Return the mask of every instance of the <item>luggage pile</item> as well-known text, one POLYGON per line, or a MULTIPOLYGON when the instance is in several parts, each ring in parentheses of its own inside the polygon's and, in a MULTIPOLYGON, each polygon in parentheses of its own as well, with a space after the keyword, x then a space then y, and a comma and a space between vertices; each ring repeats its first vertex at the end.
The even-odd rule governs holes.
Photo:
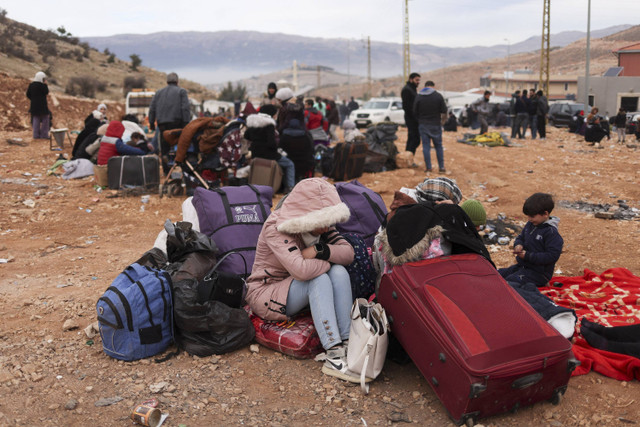
POLYGON ((398 124, 391 122, 381 122, 368 128, 365 135, 368 148, 365 163, 364 172, 379 172, 389 170, 394 170, 397 168, 395 160, 398 151, 394 141, 397 140, 397 134, 398 124))
MULTIPOLYGON (((355 180, 335 184, 340 198, 350 209, 352 219, 336 227, 354 248, 354 262, 346 268, 350 275, 353 297, 364 304, 375 296, 388 321, 391 342, 399 342, 441 401, 455 423, 472 425, 480 419, 546 400, 558 405, 566 390, 571 373, 579 364, 571 352, 572 345, 500 276, 486 251, 475 248, 473 241, 482 242, 474 226, 471 233, 464 233, 471 220, 457 204, 440 204, 438 209, 422 204, 397 204, 399 191, 389 214, 380 196, 355 180), (407 224, 408 212, 432 210, 428 225, 407 224), (397 259, 407 254, 417 257, 396 262, 384 248, 385 243, 394 249, 395 241, 404 249, 397 259), (440 244, 433 246, 435 238, 447 240, 449 252, 440 252, 440 244), (423 244, 426 237, 428 251, 414 249, 423 244), (398 235, 399 231, 411 234, 409 241, 398 235), (382 256, 382 267, 374 260, 382 256)), ((255 339, 261 345, 297 358, 312 358, 323 351, 310 313, 303 313, 284 322, 266 321, 254 315, 244 303, 244 280, 252 268, 259 234, 271 211, 272 187, 247 185, 209 190, 197 188, 194 195, 183 203, 183 222, 175 224, 168 221, 154 248, 120 274, 99 300, 97 307, 104 352, 120 360, 134 360, 164 352, 173 341, 188 353, 200 356, 229 352, 243 347, 255 339)), ((364 374, 361 386, 366 389, 364 374)))

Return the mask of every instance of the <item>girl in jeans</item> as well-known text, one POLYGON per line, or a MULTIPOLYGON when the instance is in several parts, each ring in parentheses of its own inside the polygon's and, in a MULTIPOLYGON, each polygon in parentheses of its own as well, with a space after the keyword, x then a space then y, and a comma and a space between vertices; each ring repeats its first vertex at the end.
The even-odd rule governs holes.
POLYGON ((284 200, 281 206, 274 211, 265 222, 258 240, 252 273, 248 280, 248 290, 246 298, 254 314, 266 320, 275 321, 286 320, 309 306, 313 320, 322 344, 328 355, 321 371, 326 374, 359 384, 360 378, 347 369, 346 350, 350 326, 350 312, 353 300, 349 275, 344 267, 353 261, 354 251, 350 244, 335 230, 334 225, 349 219, 350 210, 340 199, 334 186, 319 178, 309 178, 299 182, 284 200))

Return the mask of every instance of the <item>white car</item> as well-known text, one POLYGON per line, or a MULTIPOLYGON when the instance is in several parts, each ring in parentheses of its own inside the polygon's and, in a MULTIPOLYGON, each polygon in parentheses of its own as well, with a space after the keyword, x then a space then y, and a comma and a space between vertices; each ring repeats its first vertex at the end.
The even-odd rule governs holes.
POLYGON ((368 101, 360 108, 354 111, 350 114, 349 119, 355 123, 357 127, 363 127, 385 121, 390 121, 404 126, 404 112, 402 108, 402 99, 398 97, 396 98, 372 98, 368 101))

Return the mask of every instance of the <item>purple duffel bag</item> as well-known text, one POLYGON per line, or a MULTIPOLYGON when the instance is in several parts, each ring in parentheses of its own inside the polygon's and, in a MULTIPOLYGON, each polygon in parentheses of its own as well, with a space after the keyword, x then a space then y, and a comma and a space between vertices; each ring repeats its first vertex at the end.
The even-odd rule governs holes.
POLYGON ((368 188, 356 180, 348 182, 341 182, 334 184, 341 200, 349 207, 351 215, 348 221, 344 223, 336 224, 338 231, 346 233, 349 232, 359 235, 365 242, 368 247, 372 247, 376 233, 387 214, 387 209, 382 198, 379 194, 368 188))
MULTIPOLYGON (((247 274, 250 274, 254 262, 256 245, 264 222, 271 213, 273 190, 271 186, 255 185, 245 185, 236 187, 225 187, 208 190, 201 187, 196 188, 192 201, 197 213, 200 226, 200 231, 210 237, 217 246, 219 259, 229 252, 238 252, 245 257, 247 265, 247 274)), ((245 276, 245 266, 242 258, 236 254, 232 254, 219 265, 219 271, 245 276)))

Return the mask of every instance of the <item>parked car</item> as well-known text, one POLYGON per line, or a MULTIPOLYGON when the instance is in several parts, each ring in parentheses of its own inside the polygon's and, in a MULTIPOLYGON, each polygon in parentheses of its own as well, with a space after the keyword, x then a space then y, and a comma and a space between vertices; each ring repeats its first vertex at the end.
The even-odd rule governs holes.
POLYGON ((398 97, 396 98, 372 98, 368 101, 359 109, 354 111, 350 114, 349 119, 355 123, 357 127, 363 127, 385 121, 390 121, 401 125, 405 125, 404 118, 404 112, 402 108, 402 99, 398 97))
POLYGON ((627 112, 626 115, 626 133, 629 134, 635 134, 638 130, 638 120, 640 120, 640 112, 627 112))
POLYGON ((549 125, 557 127, 569 127, 572 123, 572 117, 584 109, 584 104, 580 103, 564 102, 558 102, 551 105, 548 113, 549 125))

